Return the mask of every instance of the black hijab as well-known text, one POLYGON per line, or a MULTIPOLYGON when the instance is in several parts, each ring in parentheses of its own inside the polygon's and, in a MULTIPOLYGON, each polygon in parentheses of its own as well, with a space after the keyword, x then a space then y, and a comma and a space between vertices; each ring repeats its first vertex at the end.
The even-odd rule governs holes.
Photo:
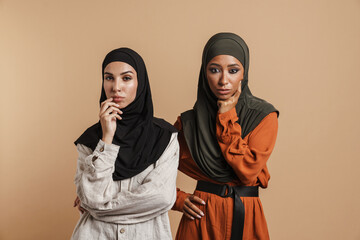
MULTIPOLYGON (((122 109, 122 120, 117 120, 117 125, 114 137, 112 143, 121 146, 115 164, 115 170, 113 174, 113 180, 120 180, 132 177, 143 171, 150 165, 157 161, 166 148, 173 132, 177 132, 175 128, 164 120, 153 117, 153 107, 149 82, 145 64, 141 56, 134 51, 128 48, 120 48, 112 51, 106 55, 102 65, 102 73, 103 77, 100 104, 107 99, 103 86, 104 80, 104 69, 109 63, 117 61, 126 63, 132 66, 137 72, 138 85, 135 100, 126 107, 122 109)), ((102 136, 102 129, 99 121, 84 132, 75 142, 75 144, 82 144, 94 150, 102 136)))
POLYGON ((238 59, 242 64, 244 68, 244 77, 241 83, 241 92, 236 107, 236 111, 239 118, 238 122, 242 129, 241 137, 244 138, 271 112, 278 112, 271 104, 259 98, 253 96, 248 86, 249 50, 244 40, 237 35, 232 33, 218 33, 209 39, 203 51, 202 62, 199 79, 198 86, 197 100, 192 110, 187 111, 181 114, 183 129, 185 138, 193 159, 204 174, 213 179, 220 182, 229 182, 235 179, 236 176, 233 170, 226 161, 223 156, 216 137, 216 118, 218 110, 217 103, 217 99, 210 89, 206 76, 206 66, 211 59, 218 55, 230 55, 238 59))

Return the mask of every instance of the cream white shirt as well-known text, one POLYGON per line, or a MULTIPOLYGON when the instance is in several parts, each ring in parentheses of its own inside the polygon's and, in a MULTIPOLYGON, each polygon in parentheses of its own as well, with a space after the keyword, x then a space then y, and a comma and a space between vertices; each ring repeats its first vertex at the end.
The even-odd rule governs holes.
POLYGON ((126 239, 133 240, 168 240, 172 239, 168 214, 176 199, 176 179, 179 156, 179 146, 177 138, 177 133, 173 133, 170 141, 166 149, 158 160, 142 172, 131 178, 119 181, 113 181, 112 174, 114 171, 114 164, 120 147, 113 144, 109 145, 100 140, 94 152, 89 148, 81 144, 76 145, 79 154, 77 170, 75 178, 76 191, 81 201, 81 206, 88 211, 81 215, 79 220, 75 228, 71 239, 76 240, 116 240, 126 239))

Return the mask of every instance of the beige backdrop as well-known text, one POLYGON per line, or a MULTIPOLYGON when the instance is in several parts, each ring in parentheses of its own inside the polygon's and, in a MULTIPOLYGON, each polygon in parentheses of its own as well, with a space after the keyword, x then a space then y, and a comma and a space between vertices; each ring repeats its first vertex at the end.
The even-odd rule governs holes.
MULTIPOLYGON (((150 78, 156 115, 174 123, 179 113, 192 107, 195 100, 202 48, 210 36, 221 31, 230 31, 241 35, 249 45, 251 55, 250 86, 254 94, 272 102, 280 111, 278 141, 268 164, 272 177, 269 188, 260 192, 272 239, 278 240, 331 239, 360 239, 360 189, 359 185, 360 153, 359 135, 360 99, 360 0, 314 0, 292 1, 287 0, 181 1, 124 1, 116 0, 98 1, 0 0, 0 113, 0 184, 1 188, 0 209, 0 239, 12 240, 17 239, 69 239, 79 216, 72 206, 75 195, 73 180, 77 155, 73 142, 89 125, 97 121, 101 78, 101 63, 107 51, 126 45, 139 52, 145 60, 150 78)), ((194 182, 180 173, 177 185, 189 192, 193 190, 194 182)), ((181 214, 176 212, 170 212, 172 229, 175 233, 181 214)))

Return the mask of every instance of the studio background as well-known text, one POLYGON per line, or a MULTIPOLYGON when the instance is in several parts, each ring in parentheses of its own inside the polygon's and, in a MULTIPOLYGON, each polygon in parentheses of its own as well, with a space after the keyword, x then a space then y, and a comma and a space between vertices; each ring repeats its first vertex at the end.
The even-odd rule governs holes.
MULTIPOLYGON (((78 211, 72 207, 76 195, 73 181, 76 165, 77 154, 73 141, 88 127, 97 121, 101 83, 101 63, 106 53, 115 48, 127 46, 137 51, 144 59, 148 69, 156 115, 173 123, 181 112, 191 108, 195 101, 202 50, 209 37, 218 32, 231 31, 243 37, 250 47, 249 85, 253 94, 272 102, 280 111, 278 139, 273 153, 268 162, 271 178, 268 189, 260 191, 271 238, 276 240, 339 239, 360 240, 360 189, 359 185, 360 153, 360 106, 360 0, 274 0, 268 1, 258 0, 140 1, 109 0, 99 1, 0 0, 0 177, 0 239, 8 240, 23 239, 69 239, 79 217, 78 211)), ((187 192, 193 191, 196 182, 179 173, 177 185, 187 192)), ((171 211, 170 217, 174 236, 182 213, 171 211)))

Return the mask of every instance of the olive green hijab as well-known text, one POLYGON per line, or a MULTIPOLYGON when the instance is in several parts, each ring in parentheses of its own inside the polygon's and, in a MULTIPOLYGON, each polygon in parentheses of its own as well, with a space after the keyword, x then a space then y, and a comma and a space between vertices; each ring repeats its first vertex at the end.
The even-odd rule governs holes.
POLYGON ((202 62, 198 84, 197 101, 192 109, 181 114, 181 118, 185 139, 194 160, 203 173, 212 179, 221 182, 229 182, 237 178, 233 170, 226 161, 223 156, 216 137, 216 118, 218 110, 217 103, 217 99, 210 89, 208 83, 206 76, 206 66, 211 59, 218 55, 230 55, 238 59, 242 64, 244 68, 244 77, 241 83, 241 92, 236 107, 236 111, 239 118, 238 122, 242 129, 242 138, 246 137, 270 112, 278 112, 271 104, 259 98, 253 96, 248 86, 249 50, 244 40, 237 35, 232 33, 218 33, 210 38, 203 51, 202 62))

